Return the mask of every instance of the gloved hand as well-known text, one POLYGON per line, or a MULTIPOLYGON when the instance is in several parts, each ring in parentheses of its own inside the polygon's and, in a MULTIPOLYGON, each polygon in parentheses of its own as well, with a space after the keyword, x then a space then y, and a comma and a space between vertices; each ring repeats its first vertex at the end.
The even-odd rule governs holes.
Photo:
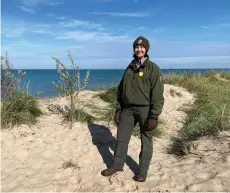
POLYGON ((121 111, 119 110, 117 110, 114 116, 114 123, 117 127, 118 126, 120 119, 120 115, 121 111))
POLYGON ((158 125, 158 120, 156 119, 148 119, 146 123, 146 130, 149 131, 153 131, 155 128, 156 130, 156 128, 158 125))

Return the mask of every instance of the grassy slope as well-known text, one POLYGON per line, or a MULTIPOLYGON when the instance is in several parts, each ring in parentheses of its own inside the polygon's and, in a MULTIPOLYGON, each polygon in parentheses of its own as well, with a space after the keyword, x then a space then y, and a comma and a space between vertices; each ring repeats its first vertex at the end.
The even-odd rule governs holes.
MULTIPOLYGON (((200 137, 208 135, 217 135, 221 131, 225 130, 230 129, 230 81, 226 81, 220 80, 216 77, 217 72, 209 72, 203 75, 202 77, 199 73, 193 74, 190 73, 182 75, 170 74, 165 77, 165 83, 170 84, 181 86, 187 89, 188 91, 196 94, 196 100, 193 108, 188 111, 188 118, 184 126, 179 133, 177 137, 172 138, 173 142, 169 152, 179 155, 183 155, 189 151, 190 147, 190 141, 196 140, 200 137)), ((223 72, 218 74, 222 78, 229 79, 230 75, 230 72, 223 72)))
MULTIPOLYGON (((166 84, 171 84, 180 86, 186 88, 190 92, 196 94, 196 100, 193 108, 188 111, 187 110, 188 116, 187 120, 184 126, 178 134, 178 136, 172 138, 172 145, 170 148, 169 152, 178 155, 183 155, 189 151, 190 143, 200 137, 207 135, 217 135, 219 131, 230 129, 230 72, 219 72, 217 77, 217 72, 210 71, 202 76, 197 73, 189 73, 181 75, 171 74, 164 76, 164 80, 166 84), (223 78, 219 80, 218 77, 223 78), (227 81, 223 81, 224 78, 227 81)), ((112 87, 114 88, 109 89, 104 93, 100 95, 103 100, 111 104, 111 111, 113 111, 114 106, 114 102, 116 98, 116 87, 112 87)), ((108 112, 107 116, 108 118, 108 113, 112 119, 113 113, 108 112)))

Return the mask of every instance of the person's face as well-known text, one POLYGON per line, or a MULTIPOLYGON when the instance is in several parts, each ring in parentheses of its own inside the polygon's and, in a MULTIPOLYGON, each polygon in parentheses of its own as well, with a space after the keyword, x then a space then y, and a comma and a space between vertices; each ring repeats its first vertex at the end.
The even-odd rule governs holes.
POLYGON ((143 58, 145 56, 146 52, 145 46, 144 48, 142 45, 136 45, 135 50, 134 48, 135 55, 139 58, 143 58))

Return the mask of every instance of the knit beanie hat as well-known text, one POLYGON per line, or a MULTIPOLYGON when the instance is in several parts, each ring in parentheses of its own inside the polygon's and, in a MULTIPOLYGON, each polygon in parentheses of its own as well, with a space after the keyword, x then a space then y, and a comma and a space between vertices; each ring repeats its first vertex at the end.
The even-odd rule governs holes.
POLYGON ((150 46, 149 41, 145 38, 142 36, 140 36, 134 41, 133 45, 133 49, 135 49, 135 46, 138 45, 143 45, 141 46, 145 47, 146 51, 146 55, 148 51, 150 46))

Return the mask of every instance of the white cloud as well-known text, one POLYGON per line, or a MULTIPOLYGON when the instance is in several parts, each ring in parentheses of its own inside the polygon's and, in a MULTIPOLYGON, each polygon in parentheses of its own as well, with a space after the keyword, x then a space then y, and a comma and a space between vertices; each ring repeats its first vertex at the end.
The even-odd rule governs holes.
POLYGON ((150 13, 148 12, 139 12, 133 13, 129 12, 131 13, 125 12, 89 12, 90 14, 101 15, 117 16, 118 17, 145 17, 150 16, 150 13))
POLYGON ((47 13, 47 16, 52 17, 55 15, 51 13, 47 13))
POLYGON ((33 30, 30 32, 37 33, 46 33, 46 31, 42 30, 33 30))
POLYGON ((23 11, 31 14, 35 14, 36 12, 36 11, 30 8, 27 8, 23 6, 19 6, 19 8, 23 11))
POLYGON ((142 26, 140 27, 138 27, 137 30, 143 30, 148 29, 146 27, 142 26))
MULTIPOLYGON (((18 39, 16 40, 12 40, 7 43, 9 44, 4 45, 3 50, 10 49, 10 50, 14 50, 15 48, 19 49, 23 49, 26 48, 24 49, 35 47, 42 47, 45 45, 43 44, 37 44, 36 42, 36 44, 30 41, 23 39, 18 39)), ((20 50, 17 50, 17 52, 20 52, 20 50)))
POLYGON ((149 38, 150 42, 150 56, 161 57, 175 57, 182 56, 186 57, 205 56, 220 56, 229 55, 230 51, 230 42, 171 42, 156 40, 149 38))
POLYGON ((6 37, 12 37, 14 38, 19 37, 28 30, 25 28, 18 28, 16 29, 12 27, 13 28, 6 27, 8 28, 4 28, 2 34, 6 37))
POLYGON ((57 19, 62 20, 68 19, 67 18, 67 16, 63 16, 61 17, 57 17, 57 19))
POLYGON ((62 35, 56 37, 55 39, 70 39, 82 42, 89 41, 100 41, 98 42, 107 41, 105 42, 112 41, 123 40, 127 40, 128 38, 128 36, 119 36, 111 35, 106 33, 98 32, 93 32, 77 30, 75 31, 64 32, 62 35))
MULTIPOLYGON (((10 38, 13 38, 22 37, 28 34, 29 33, 44 34, 51 35, 55 35, 54 33, 54 29, 53 27, 51 32, 50 26, 54 27, 56 27, 51 24, 35 23, 28 23, 27 21, 21 20, 5 20, 3 24, 2 25, 2 35, 8 39, 6 40, 10 40, 10 38)), ((36 37, 33 38, 36 39, 36 37)))
POLYGON ((230 56, 198 56, 196 57, 178 57, 160 58, 155 58, 154 61, 160 65, 165 68, 170 68, 170 66, 173 68, 214 68, 214 67, 216 68, 220 67, 220 68, 224 67, 229 68, 230 66, 230 56))
POLYGON ((55 35, 53 32, 44 30, 31 30, 30 32, 38 34, 44 34, 51 35, 55 35))
POLYGON ((101 31, 106 31, 106 29, 102 27, 100 27, 96 30, 101 31))
POLYGON ((88 41, 94 39, 97 35, 97 33, 96 32, 92 32, 78 31, 68 31, 70 32, 66 32, 62 35, 64 36, 58 36, 54 39, 71 39, 79 41, 88 41))
POLYGON ((153 33, 157 33, 164 32, 167 30, 163 28, 156 28, 152 30, 153 33))
POLYGON ((64 4, 64 0, 63 2, 59 1, 60 2, 56 1, 52 1, 44 3, 45 5, 52 6, 64 4))
MULTIPOLYGON (((77 62, 81 68, 111 68, 116 69, 121 68, 125 68, 132 59, 132 45, 134 37, 117 36, 109 34, 102 33, 81 31, 82 35, 78 30, 78 33, 67 34, 63 33, 63 39, 71 38, 79 41, 74 44, 74 41, 63 41, 63 44, 55 45, 48 43, 42 42, 43 46, 38 42, 19 41, 17 40, 9 42, 9 43, 3 47, 7 47, 10 55, 14 60, 17 68, 55 68, 55 65, 50 58, 51 56, 55 56, 61 59, 65 64, 69 65, 69 60, 65 59, 67 54, 67 50, 71 50, 77 62), (39 60, 39 65, 33 65, 32 61, 36 61, 39 60), (66 36, 71 34, 71 37, 66 36)), ((230 43, 226 42, 199 42, 195 43, 175 42, 170 42, 154 41, 149 37, 152 47, 149 52, 150 58, 153 62, 155 62, 162 68, 171 68, 169 67, 178 68, 225 68, 230 67, 230 56, 226 54, 230 47, 230 43)))
POLYGON ((230 27, 230 23, 221 23, 220 26, 225 27, 230 27))
POLYGON ((205 25, 199 26, 204 29, 209 29, 216 30, 221 29, 221 31, 224 27, 225 29, 228 28, 226 29, 230 28, 230 23, 221 23, 217 24, 209 25, 205 25))
POLYGON ((51 27, 51 25, 49 24, 36 24, 37 27, 43 27, 41 28, 46 27, 51 27))
POLYGON ((210 27, 206 26, 203 26, 205 25, 201 26, 201 28, 208 29, 210 27))
POLYGON ((102 26, 101 24, 97 24, 92 22, 81 20, 72 20, 67 22, 65 21, 66 22, 61 22, 58 24, 62 27, 69 28, 67 27, 72 27, 81 26, 89 28, 98 28, 102 26))
POLYGON ((34 6, 42 4, 44 5, 51 6, 59 5, 64 3, 64 1, 56 0, 22 0, 22 3, 25 5, 30 6, 34 6))

